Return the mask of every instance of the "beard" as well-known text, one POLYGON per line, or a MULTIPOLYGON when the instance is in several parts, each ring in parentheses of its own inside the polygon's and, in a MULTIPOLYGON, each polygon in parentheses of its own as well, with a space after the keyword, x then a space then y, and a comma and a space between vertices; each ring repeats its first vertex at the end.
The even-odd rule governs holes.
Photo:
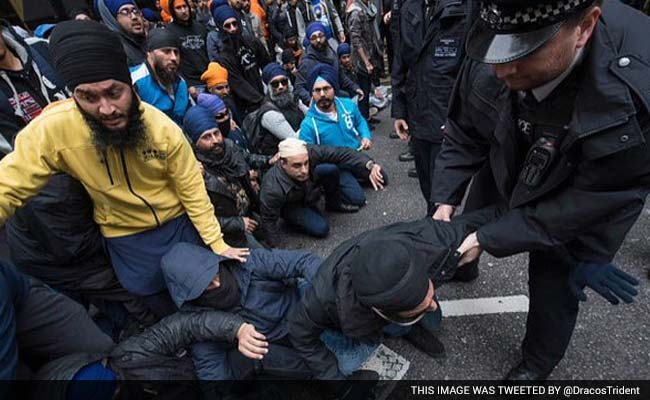
POLYGON ((155 61, 154 69, 163 86, 170 86, 176 83, 178 79, 179 75, 178 69, 174 70, 170 70, 163 65, 157 61, 155 61))
POLYGON ((147 139, 146 128, 142 114, 142 112, 139 107, 140 102, 134 94, 132 103, 129 110, 127 127, 123 129, 112 130, 106 127, 101 121, 85 111, 77 105, 84 119, 88 125, 91 131, 93 143, 103 151, 106 151, 111 146, 117 149, 123 149, 136 148, 144 144, 147 139))
POLYGON ((286 91, 280 94, 275 94, 272 88, 270 92, 270 97, 274 104, 281 108, 286 108, 292 104, 294 99, 293 95, 293 91, 290 86, 286 91))
POLYGON ((333 100, 327 98, 323 98, 317 101, 317 106, 322 110, 327 110, 332 106, 333 102, 333 100))

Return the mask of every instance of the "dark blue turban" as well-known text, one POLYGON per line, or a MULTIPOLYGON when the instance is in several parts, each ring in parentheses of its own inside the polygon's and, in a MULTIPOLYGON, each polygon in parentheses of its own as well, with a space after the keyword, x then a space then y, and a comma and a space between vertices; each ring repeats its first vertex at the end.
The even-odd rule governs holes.
POLYGON ((219 127, 212 112, 205 107, 196 105, 192 107, 186 112, 183 123, 183 129, 185 133, 191 140, 192 144, 196 144, 201 136, 204 132, 219 127))
POLYGON ((310 91, 312 91, 316 82, 319 77, 325 80, 330 83, 337 93, 339 92, 339 82, 338 73, 331 65, 327 64, 317 64, 309 75, 309 87, 310 91))
POLYGON ((263 70, 262 77, 264 83, 268 85, 271 80, 276 77, 281 75, 287 77, 288 77, 287 71, 279 64, 275 62, 266 65, 263 70))

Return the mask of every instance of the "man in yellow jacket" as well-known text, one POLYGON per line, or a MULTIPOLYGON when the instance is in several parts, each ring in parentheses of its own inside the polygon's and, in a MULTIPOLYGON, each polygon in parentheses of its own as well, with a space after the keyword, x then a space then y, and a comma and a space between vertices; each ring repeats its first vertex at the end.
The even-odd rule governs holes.
POLYGON ((50 47, 56 68, 74 98, 53 104, 17 135, 14 151, 0 161, 0 226, 45 185, 53 174, 64 172, 79 180, 88 191, 94 204, 94 217, 106 239, 107 247, 120 282, 131 292, 141 296, 155 314, 161 317, 174 311, 160 268, 160 258, 177 242, 188 242, 209 246, 214 252, 242 261, 248 256, 248 249, 232 249, 225 242, 204 185, 199 167, 189 143, 174 122, 152 106, 141 102, 132 88, 125 54, 118 37, 100 24, 92 21, 68 21, 58 25, 51 36, 50 47))

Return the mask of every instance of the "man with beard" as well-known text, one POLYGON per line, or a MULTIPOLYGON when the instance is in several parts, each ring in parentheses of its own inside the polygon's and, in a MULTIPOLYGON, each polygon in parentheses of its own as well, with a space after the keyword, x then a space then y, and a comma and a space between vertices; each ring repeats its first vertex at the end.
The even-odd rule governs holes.
POLYGON ((206 85, 207 92, 217 96, 223 100, 229 110, 233 120, 237 125, 241 125, 243 122, 244 116, 240 110, 232 97, 228 78, 229 78, 228 70, 224 68, 217 62, 211 62, 208 66, 207 70, 201 75, 201 79, 206 85))
POLYGON ((207 28, 201 23, 196 21, 188 4, 188 0, 163 0, 161 3, 162 8, 174 18, 172 22, 165 27, 178 38, 180 45, 180 70, 183 77, 187 82, 190 87, 203 86, 200 77, 207 67, 209 61, 207 54, 207 28))
POLYGON ((104 24, 111 30, 119 34, 121 43, 127 55, 128 66, 133 66, 141 64, 146 58, 146 50, 145 43, 146 39, 145 26, 141 12, 134 0, 96 0, 95 6, 104 24))
POLYGON ((372 146, 372 133, 365 118, 361 115, 358 107, 352 100, 336 96, 340 91, 337 71, 329 65, 322 64, 314 68, 309 79, 309 85, 313 94, 313 101, 301 126, 300 138, 310 144, 346 147, 356 150, 369 150, 372 146))
POLYGON ((140 297, 159 318, 175 310, 166 292, 159 266, 161 256, 176 242, 186 241, 208 246, 215 252, 242 260, 248 255, 248 249, 233 249, 225 243, 191 148, 180 129, 159 110, 139 100, 133 91, 125 54, 118 37, 101 24, 90 21, 67 21, 57 25, 50 39, 50 45, 56 70, 73 94, 73 99, 57 103, 21 131, 16 140, 15 150, 0 162, 0 224, 2 224, 42 188, 56 172, 65 172, 79 180, 84 186, 93 201, 95 221, 100 225, 118 279, 127 290, 140 297))
MULTIPOLYGON (((327 64, 333 67, 336 72, 339 68, 339 63, 337 55, 333 48, 328 44, 325 31, 325 27, 319 22, 314 22, 307 27, 307 36, 310 40, 310 44, 306 49, 299 67, 300 75, 296 80, 296 93, 301 101, 306 105, 310 104, 311 98, 311 93, 307 81, 313 69, 319 64, 327 64)), ((357 93, 362 99, 365 94, 360 88, 358 84, 350 80, 345 77, 341 77, 340 82, 341 82, 339 96, 350 97, 357 93)))
POLYGON ((348 148, 325 146, 308 146, 304 141, 289 137, 278 144, 280 161, 265 174, 260 194, 262 227, 267 242, 273 247, 281 247, 282 237, 279 227, 279 222, 281 217, 291 225, 313 237, 322 238, 329 234, 329 221, 317 205, 324 192, 326 206, 328 210, 346 213, 356 213, 365 203, 365 194, 356 179, 364 179, 370 181, 377 190, 384 188, 384 174, 382 168, 367 155, 348 148))
POLYGON ((286 40, 286 29, 290 29, 295 30, 298 42, 300 43, 304 40, 306 32, 307 21, 305 17, 305 4, 299 0, 289 0, 281 6, 279 11, 272 23, 274 29, 271 30, 279 44, 286 40))
POLYGON ((230 6, 220 6, 214 12, 215 21, 220 30, 219 35, 223 46, 217 57, 216 61, 228 71, 230 88, 235 102, 244 115, 256 110, 263 101, 263 85, 260 74, 260 68, 264 67, 269 61, 268 55, 262 44, 256 40, 250 40, 243 36, 237 14, 230 6))
POLYGON ((263 169, 269 169, 271 157, 250 154, 239 147, 229 139, 225 138, 211 111, 200 105, 191 108, 186 115, 183 128, 185 133, 189 138, 195 150, 195 154, 203 166, 206 187, 227 242, 237 246, 254 247, 261 247, 253 235, 256 231, 259 224, 259 185, 253 181, 252 172, 263 169))
POLYGON ((223 100, 219 96, 205 93, 201 93, 196 103, 209 110, 216 121, 222 134, 245 151, 249 152, 250 148, 248 138, 246 132, 243 131, 231 117, 232 114, 223 100))
POLYGON ((300 62, 304 53, 304 51, 298 37, 298 33, 295 28, 291 27, 285 27, 283 35, 283 40, 282 45, 283 49, 290 49, 298 62, 300 62))
POLYGON ((187 84, 184 79, 179 76, 180 54, 180 46, 177 36, 166 28, 157 28, 150 31, 147 43, 147 58, 145 62, 138 66, 131 68, 131 77, 133 84, 142 100, 152 105, 162 111, 181 127, 185 113, 190 105, 190 98, 187 84))
POLYGON ((256 152, 267 155, 277 154, 279 142, 289 137, 298 138, 301 124, 305 115, 306 107, 301 107, 294 99, 293 88, 289 80, 289 75, 279 63, 270 63, 263 69, 263 79, 266 85, 267 94, 265 103, 260 108, 257 113, 258 119, 257 123, 260 124, 259 134, 251 139, 251 148, 256 152))

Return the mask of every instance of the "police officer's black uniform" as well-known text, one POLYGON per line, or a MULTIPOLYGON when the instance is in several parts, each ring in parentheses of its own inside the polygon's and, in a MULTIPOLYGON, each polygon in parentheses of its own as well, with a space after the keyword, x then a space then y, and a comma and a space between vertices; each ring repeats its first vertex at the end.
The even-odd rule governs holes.
POLYGON ((442 204, 458 205, 473 174, 481 169, 476 187, 493 189, 486 192, 472 190, 473 204, 500 202, 507 211, 502 217, 478 230, 478 241, 483 249, 499 258, 530 251, 529 268, 530 307, 526 335, 522 344, 523 362, 510 373, 511 378, 544 379, 562 358, 570 340, 578 312, 578 301, 568 288, 568 273, 571 260, 610 262, 643 208, 650 186, 650 79, 650 50, 644 38, 650 37, 650 19, 617 1, 605 0, 602 15, 581 59, 570 74, 541 102, 530 98, 531 94, 513 92, 497 79, 490 64, 503 63, 523 57, 540 47, 555 35, 568 15, 594 4, 593 0, 532 1, 494 0, 482 4, 480 18, 468 39, 468 55, 475 60, 465 64, 451 102, 442 149, 436 163, 433 200, 442 204), (559 5, 558 13, 539 11, 559 5), (491 186, 484 183, 489 175, 491 186))
POLYGON ((392 74, 393 99, 392 108, 392 117, 396 119, 405 119, 408 124, 412 142, 411 150, 415 156, 415 163, 422 192, 428 205, 430 205, 431 183, 435 158, 438 153, 442 139, 442 126, 446 117, 449 98, 456 78, 465 55, 464 44, 472 19, 471 0, 402 0, 401 5, 395 0, 393 7, 392 24, 391 29, 397 33, 394 37, 394 58, 392 74))

